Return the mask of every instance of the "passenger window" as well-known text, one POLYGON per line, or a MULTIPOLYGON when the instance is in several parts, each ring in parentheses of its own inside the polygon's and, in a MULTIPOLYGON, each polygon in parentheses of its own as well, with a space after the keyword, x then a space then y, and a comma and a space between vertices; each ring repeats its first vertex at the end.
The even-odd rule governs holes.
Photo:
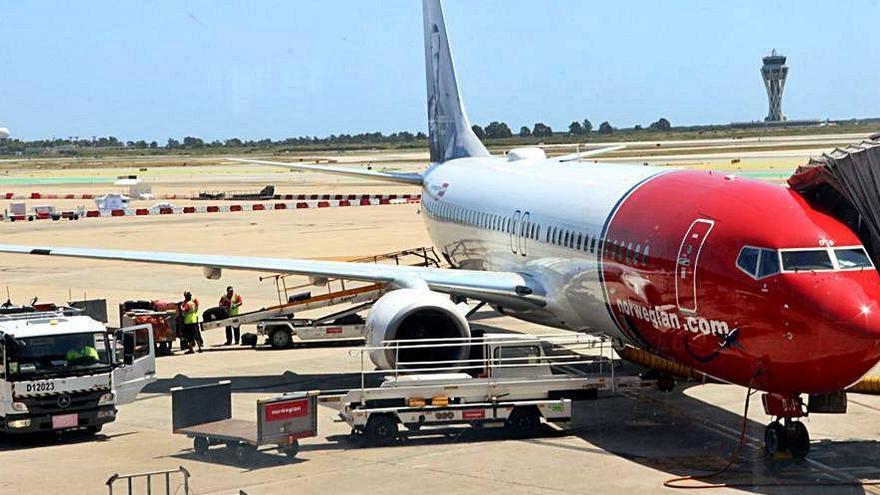
POLYGON ((569 241, 569 232, 566 230, 564 234, 564 240, 563 245, 564 247, 568 247, 569 241))
POLYGON ((590 252, 592 253, 596 252, 595 251, 597 240, 597 238, 596 237, 592 237, 590 243, 590 252))
POLYGON ((758 249, 750 247, 743 247, 740 252, 736 262, 738 267, 753 277, 757 277, 757 266, 759 254, 758 249))
POLYGON ((871 261, 864 249, 860 247, 855 248, 843 248, 835 249, 834 252, 838 262, 839 267, 842 269, 853 269, 872 268, 873 266, 871 261))
POLYGON ((577 238, 576 249, 581 251, 583 239, 583 234, 578 234, 577 238))
POLYGON ((760 249, 760 257, 758 273, 758 278, 764 278, 779 273, 778 251, 766 249, 760 249))
POLYGON ((643 252, 642 257, 642 262, 645 266, 646 265, 648 264, 649 246, 650 245, 646 245, 643 252))
POLYGON ((827 249, 813 249, 811 250, 787 251, 782 251, 781 255, 782 259, 782 266, 785 271, 795 271, 830 270, 834 268, 827 249))

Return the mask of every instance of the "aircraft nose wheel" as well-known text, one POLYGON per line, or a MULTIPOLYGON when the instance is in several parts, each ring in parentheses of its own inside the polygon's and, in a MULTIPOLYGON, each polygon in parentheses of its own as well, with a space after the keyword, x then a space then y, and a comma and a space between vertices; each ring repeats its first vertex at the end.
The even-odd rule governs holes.
POLYGON ((786 452, 787 448, 787 440, 784 426, 777 421, 772 422, 766 427, 764 435, 764 442, 765 452, 769 455, 774 455, 778 453, 786 452))
POLYGON ((786 417, 784 425, 778 421, 771 422, 765 429, 764 440, 765 452, 770 456, 782 453, 788 453, 795 459, 803 459, 808 453, 810 449, 810 440, 808 431, 805 425, 799 421, 793 421, 786 417))

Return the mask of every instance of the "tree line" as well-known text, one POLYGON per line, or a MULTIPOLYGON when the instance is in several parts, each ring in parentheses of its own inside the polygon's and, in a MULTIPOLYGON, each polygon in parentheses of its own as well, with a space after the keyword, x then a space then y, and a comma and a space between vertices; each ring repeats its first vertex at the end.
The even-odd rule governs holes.
MULTIPOLYGON (((193 136, 186 136, 181 139, 171 138, 164 142, 140 140, 134 141, 123 141, 113 136, 84 138, 73 137, 26 141, 15 139, 0 141, 0 154, 35 151, 42 149, 60 149, 69 148, 73 150, 88 149, 183 150, 235 148, 256 148, 338 145, 359 145, 382 144, 403 145, 411 143, 420 143, 427 140, 427 135, 423 132, 398 131, 388 134, 373 132, 353 134, 332 134, 326 137, 306 136, 273 140, 268 138, 256 140, 248 140, 237 138, 207 141, 193 136)), ((549 125, 539 122, 530 127, 523 125, 515 135, 507 123, 496 121, 491 122, 485 126, 473 125, 472 129, 479 139, 486 140, 521 138, 548 138, 554 136, 587 136, 593 133, 604 135, 611 134, 617 130, 607 121, 603 121, 595 131, 590 119, 570 123, 567 132, 556 132, 549 125)), ((661 118, 647 127, 651 131, 667 131, 671 129, 671 124, 667 119, 661 118)), ((642 126, 636 125, 633 130, 643 130, 642 126)))
MULTIPOLYGON (((502 122, 494 121, 483 127, 473 124, 472 129, 479 139, 513 139, 514 135, 508 124, 502 122)), ((551 127, 539 121, 530 128, 526 126, 522 126, 516 136, 522 138, 534 138, 550 137, 556 134, 551 127)), ((594 129, 592 122, 586 118, 582 121, 574 121, 569 125, 567 134, 573 136, 586 136, 591 134, 594 129)), ((662 117, 649 125, 647 130, 656 131, 670 131, 672 126, 668 119, 662 117)), ((603 121, 595 132, 599 134, 612 134, 616 129, 607 121, 603 121)), ((636 125, 633 130, 637 131, 645 129, 640 125, 636 125)))

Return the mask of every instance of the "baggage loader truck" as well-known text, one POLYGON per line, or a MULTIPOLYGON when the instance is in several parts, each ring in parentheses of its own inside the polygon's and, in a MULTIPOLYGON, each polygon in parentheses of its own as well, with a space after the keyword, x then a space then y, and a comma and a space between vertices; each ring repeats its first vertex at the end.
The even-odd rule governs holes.
POLYGON ((643 390, 656 387, 656 381, 643 379, 638 376, 619 376, 615 374, 616 363, 610 343, 606 339, 583 335, 533 336, 510 334, 487 334, 482 337, 467 339, 431 339, 415 341, 385 341, 382 347, 365 347, 357 350, 361 355, 375 351, 396 353, 402 350, 441 348, 451 346, 471 346, 470 357, 462 360, 420 362, 409 362, 391 371, 383 370, 377 373, 388 374, 378 387, 366 387, 366 374, 373 373, 362 369, 362 387, 339 394, 324 393, 319 399, 321 403, 338 410, 337 420, 348 423, 352 430, 352 438, 370 445, 387 445, 398 437, 443 433, 448 433, 450 427, 504 427, 511 436, 520 438, 533 435, 541 422, 565 422, 571 419, 573 401, 594 399, 623 390, 643 390))
POLYGON ((60 310, 56 311, 0 315, 0 433, 31 433, 74 430, 82 430, 91 434, 99 432, 104 424, 115 421, 118 405, 132 402, 143 387, 156 380, 153 333, 149 325, 134 326, 110 332, 105 325, 89 317, 60 310))

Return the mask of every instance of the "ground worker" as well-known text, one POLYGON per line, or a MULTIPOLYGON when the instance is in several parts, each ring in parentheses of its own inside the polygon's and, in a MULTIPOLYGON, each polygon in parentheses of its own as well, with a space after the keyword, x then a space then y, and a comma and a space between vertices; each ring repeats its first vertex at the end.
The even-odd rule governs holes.
MULTIPOLYGON (((227 286, 225 295, 222 295, 219 301, 219 306, 225 309, 227 313, 227 317, 234 317, 239 315, 240 309, 243 303, 241 296, 235 292, 233 286, 227 286)), ((226 340, 225 345, 231 345, 233 340, 233 332, 234 334, 234 342, 237 346, 240 342, 240 325, 234 325, 226 326, 226 340)))
POLYGON ((68 365, 81 364, 92 364, 98 362, 100 358, 98 353, 94 347, 90 345, 85 341, 81 340, 77 345, 68 350, 65 357, 68 365))
POLYGON ((194 345, 198 344, 198 352, 202 352, 203 343, 198 322, 198 314, 199 304, 197 299, 193 297, 190 291, 184 291, 184 300, 180 303, 180 307, 183 318, 183 331, 184 337, 187 341, 188 349, 186 354, 194 354, 194 345))

